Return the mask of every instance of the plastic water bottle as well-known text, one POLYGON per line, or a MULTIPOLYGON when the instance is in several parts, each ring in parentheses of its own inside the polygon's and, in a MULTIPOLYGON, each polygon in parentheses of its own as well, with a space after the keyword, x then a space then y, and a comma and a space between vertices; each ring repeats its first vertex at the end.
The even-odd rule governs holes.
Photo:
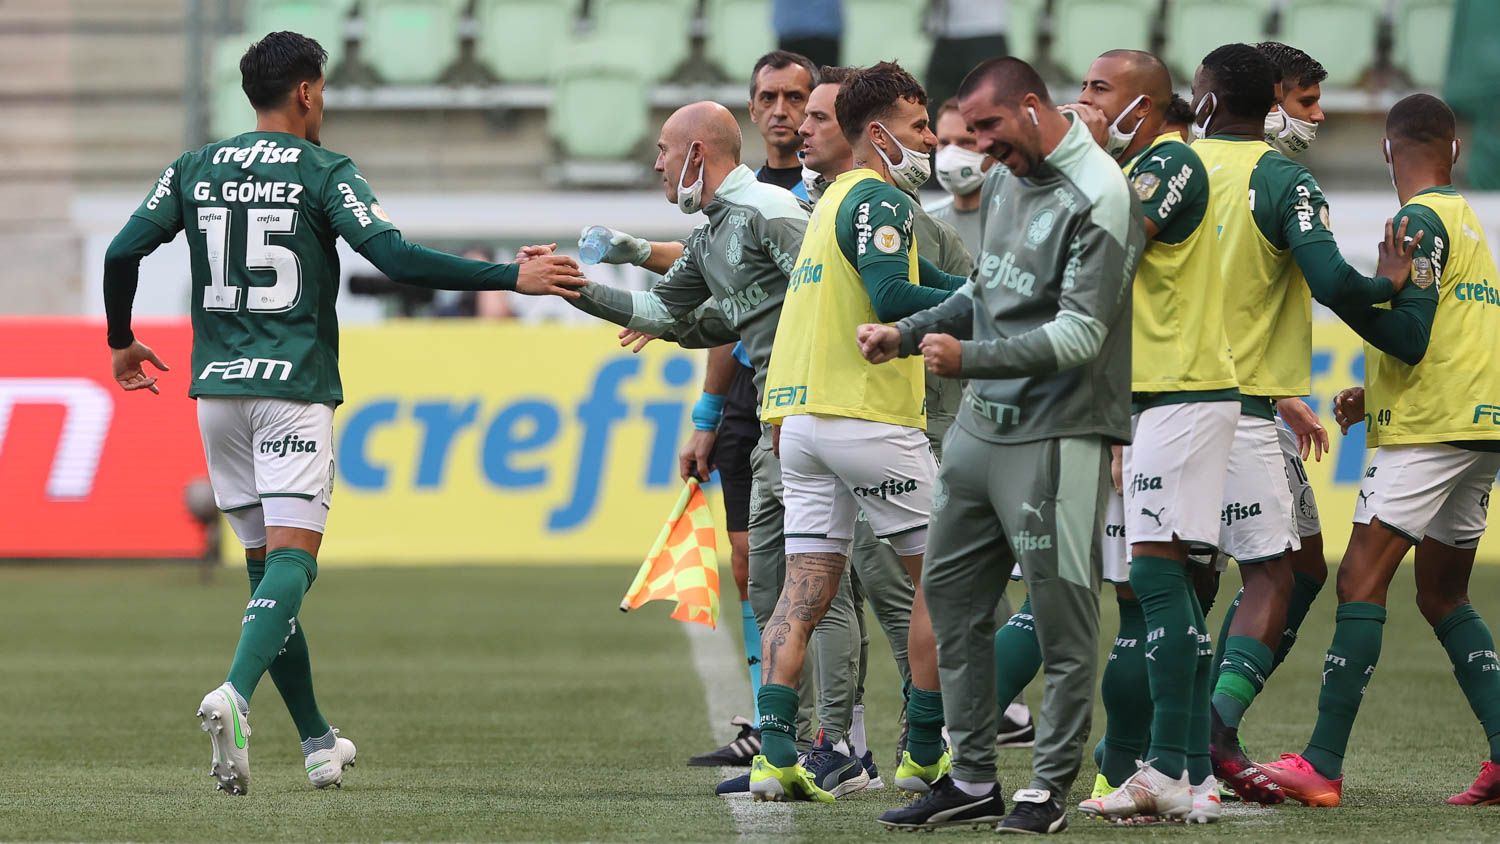
POLYGON ((581 261, 586 264, 598 264, 611 247, 611 240, 613 233, 609 228, 601 226, 592 226, 585 233, 580 242, 579 253, 581 261))

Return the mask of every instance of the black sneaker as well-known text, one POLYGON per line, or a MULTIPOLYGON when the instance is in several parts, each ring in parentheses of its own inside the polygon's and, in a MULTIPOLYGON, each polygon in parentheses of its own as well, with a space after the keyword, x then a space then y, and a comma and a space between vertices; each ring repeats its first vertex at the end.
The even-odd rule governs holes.
POLYGON ((761 732, 746 718, 736 715, 731 720, 731 724, 741 728, 737 737, 725 745, 715 750, 692 757, 686 763, 691 766, 709 766, 713 767, 728 766, 750 766, 754 757, 761 752, 761 732))
POLYGON ((884 784, 881 778, 873 756, 873 751, 867 749, 861 758, 861 762, 869 780, 864 790, 879 790, 884 788, 884 784))
POLYGON ((967 825, 979 828, 1001 821, 1005 816, 1004 802, 997 784, 986 795, 977 797, 969 795, 957 787, 950 776, 946 775, 936 780, 928 793, 905 807, 887 811, 878 818, 878 822, 893 829, 926 830, 967 825))
POLYGON ((721 782, 715 787, 715 794, 720 795, 744 793, 749 794, 749 774, 743 774, 721 782))
POLYGON ((1050 791, 1042 789, 1022 789, 1013 796, 1014 807, 1011 812, 994 830, 999 833, 1038 834, 1050 834, 1064 831, 1067 827, 1066 813, 1060 801, 1051 795, 1050 791))
POLYGON ((1002 713, 997 726, 996 746, 1000 748, 1028 748, 1034 745, 1036 734, 1034 720, 1030 718, 1023 724, 1002 713))
POLYGON ((818 734, 818 742, 811 749, 802 764, 811 775, 816 785, 836 798, 865 789, 870 780, 861 760, 836 750, 824 738, 821 729, 818 734))

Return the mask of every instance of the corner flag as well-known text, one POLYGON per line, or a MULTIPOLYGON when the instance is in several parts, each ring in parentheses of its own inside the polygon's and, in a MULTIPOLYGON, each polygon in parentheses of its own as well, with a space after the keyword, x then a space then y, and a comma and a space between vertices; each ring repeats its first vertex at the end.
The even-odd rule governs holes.
POLYGON ((672 619, 699 623, 715 628, 720 609, 715 530, 710 509, 696 479, 690 478, 620 605, 622 611, 638 608, 648 601, 670 599, 678 602, 671 615, 672 619))

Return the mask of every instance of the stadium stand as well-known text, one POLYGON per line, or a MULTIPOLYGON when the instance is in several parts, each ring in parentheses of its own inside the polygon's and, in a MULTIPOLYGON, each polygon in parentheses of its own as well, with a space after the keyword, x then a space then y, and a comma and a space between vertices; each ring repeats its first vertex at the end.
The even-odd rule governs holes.
POLYGON ((555 45, 567 41, 576 26, 582 0, 475 0, 475 58, 504 83, 542 83, 551 80, 559 68, 559 52, 555 45), (513 36, 518 31, 525 31, 528 37, 518 39, 513 36))
POLYGON ((1156 0, 1052 0, 1053 27, 1052 58, 1067 79, 1081 80, 1089 65, 1101 53, 1110 49, 1150 49, 1155 22, 1156 0))
POLYGON ((1374 68, 1377 58, 1377 41, 1386 0, 1315 0, 1315 2, 1297 2, 1284 4, 1280 11, 1279 40, 1302 49, 1316 52, 1320 61, 1329 72, 1325 85, 1331 87, 1347 87, 1356 85, 1362 77, 1374 68))
POLYGON ((923 17, 926 4, 920 0, 845 0, 845 28, 842 55, 843 64, 864 66, 883 61, 894 61, 913 69, 926 67, 931 44, 923 29, 923 17))
POLYGON ((328 53, 328 67, 332 72, 342 63, 345 52, 348 19, 356 0, 247 0, 245 15, 245 32, 250 33, 261 33, 282 29, 297 31, 316 39, 328 53))
POLYGON ((1177 79, 1189 79, 1202 57, 1224 41, 1215 33, 1232 32, 1248 43, 1256 43, 1264 39, 1275 0, 1173 0, 1167 6, 1163 30, 1165 45, 1164 59, 1177 79))
POLYGON ((775 49, 775 40, 766 11, 766 0, 704 0, 705 56, 725 78, 732 79, 743 75, 745 68, 752 67, 760 56, 775 49))
POLYGON ((1392 63, 1405 72, 1412 83, 1421 88, 1441 89, 1446 77, 1453 31, 1454 0, 1400 0, 1391 25, 1392 39, 1392 63))
POLYGON ((690 36, 697 6, 696 0, 591 0, 591 12, 596 35, 607 34, 607 39, 597 42, 613 52, 612 61, 632 64, 650 82, 662 81, 672 75, 688 56, 691 48, 690 36))
POLYGON ((467 0, 363 0, 365 33, 361 45, 360 58, 384 81, 395 84, 436 82, 458 57, 460 46, 458 35, 460 20, 469 4, 467 0))
POLYGON ((1037 48, 1047 0, 1010 0, 1007 10, 1007 41, 1012 54, 1028 62, 1034 62, 1038 54, 1037 48))

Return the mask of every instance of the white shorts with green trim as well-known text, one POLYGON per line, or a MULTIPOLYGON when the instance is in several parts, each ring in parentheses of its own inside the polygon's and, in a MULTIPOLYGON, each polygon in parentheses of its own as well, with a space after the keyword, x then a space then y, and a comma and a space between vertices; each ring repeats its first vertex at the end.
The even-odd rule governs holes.
POLYGON ((250 548, 265 544, 264 526, 292 527, 323 532, 335 482, 332 437, 333 405, 270 398, 238 397, 206 397, 198 399, 197 412, 209 475, 219 509, 224 511, 241 542, 250 548), (252 510, 261 512, 264 518, 256 518, 252 510))
POLYGON ((923 431, 916 428, 861 419, 803 414, 785 418, 780 435, 786 553, 849 553, 858 511, 863 510, 876 537, 888 540, 898 555, 910 556, 924 553, 938 467, 923 431))
POLYGON ((1168 403, 1146 409, 1132 416, 1132 444, 1124 449, 1123 468, 1125 531, 1131 543, 1184 541, 1192 552, 1212 552, 1220 540, 1221 502, 1241 407, 1238 401, 1168 403))
POLYGON ((1106 495, 1106 508, 1101 540, 1103 563, 1102 572, 1103 580, 1117 584, 1129 584, 1129 550, 1126 538, 1126 527, 1124 513, 1124 497, 1111 486, 1106 495))
POLYGON ((1321 533, 1321 525, 1316 499, 1305 470, 1297 445, 1296 436, 1283 421, 1278 420, 1276 427, 1293 504, 1298 536, 1304 538, 1321 533))
POLYGON ((1368 525, 1374 519, 1416 543, 1428 536, 1448 546, 1464 549, 1475 549, 1486 528, 1490 494, 1500 463, 1500 453, 1471 451, 1444 444, 1418 444, 1377 447, 1362 482, 1353 522, 1368 525))
POLYGON ((1239 418, 1230 455, 1227 480, 1223 488, 1220 531, 1220 550, 1242 564, 1264 562, 1300 548, 1287 472, 1278 439, 1276 422, 1243 413, 1239 418))

